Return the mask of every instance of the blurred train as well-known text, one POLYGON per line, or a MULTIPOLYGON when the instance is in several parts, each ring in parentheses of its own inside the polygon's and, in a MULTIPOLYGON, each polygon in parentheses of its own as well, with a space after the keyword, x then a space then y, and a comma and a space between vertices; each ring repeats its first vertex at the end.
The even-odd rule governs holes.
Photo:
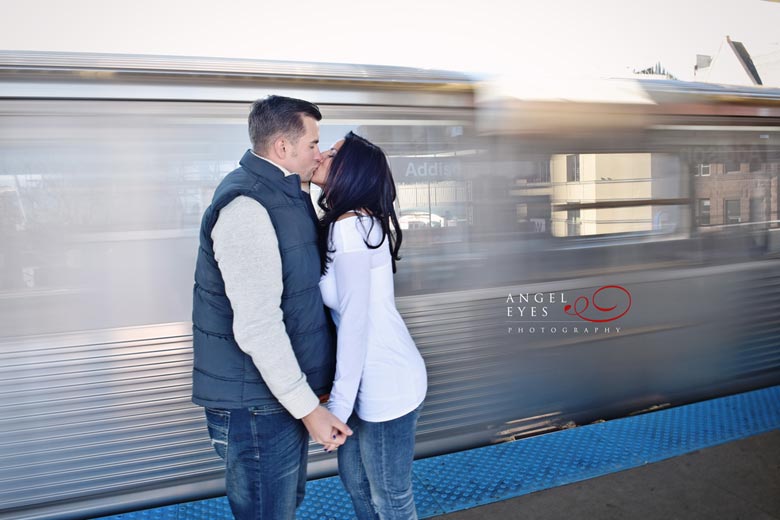
MULTIPOLYGON (((482 82, 460 73, 391 67, 104 55, 0 52, 0 403, 0 519, 84 518, 223 494, 222 471, 207 437, 202 410, 190 403, 191 345, 191 293, 199 219, 220 179, 234 168, 248 144, 246 118, 250 102, 271 93, 306 98, 322 108, 321 143, 327 147, 350 130, 377 142, 388 154, 395 175, 404 240, 396 283, 397 302, 425 359, 431 382, 418 432, 418 457, 448 452, 780 383, 780 187, 780 90, 632 79, 535 85, 534 81, 482 82)), ((311 447, 310 478, 335 473, 335 459, 311 447)))

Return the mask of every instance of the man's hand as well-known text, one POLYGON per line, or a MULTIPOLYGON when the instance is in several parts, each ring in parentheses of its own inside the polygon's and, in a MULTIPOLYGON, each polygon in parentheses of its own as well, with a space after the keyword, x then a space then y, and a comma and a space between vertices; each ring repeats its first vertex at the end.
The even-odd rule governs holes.
POLYGON ((352 430, 335 416, 322 406, 317 406, 311 413, 302 418, 303 423, 314 441, 323 445, 328 452, 343 444, 346 440, 347 436, 352 435, 352 430))

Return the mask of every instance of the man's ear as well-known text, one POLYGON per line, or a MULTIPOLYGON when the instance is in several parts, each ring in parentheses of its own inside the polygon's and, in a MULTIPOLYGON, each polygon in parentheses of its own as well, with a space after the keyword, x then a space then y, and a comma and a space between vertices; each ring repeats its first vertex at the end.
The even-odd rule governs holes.
POLYGON ((280 159, 285 159, 288 151, 289 151, 289 143, 284 137, 280 136, 273 141, 273 149, 276 156, 280 159))

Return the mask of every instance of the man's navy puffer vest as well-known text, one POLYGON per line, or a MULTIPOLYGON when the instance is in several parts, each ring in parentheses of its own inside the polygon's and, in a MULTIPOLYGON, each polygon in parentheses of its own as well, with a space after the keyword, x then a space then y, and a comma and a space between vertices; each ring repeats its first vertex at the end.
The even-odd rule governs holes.
POLYGON ((284 283, 281 304, 285 326, 297 359, 313 391, 319 396, 330 392, 335 370, 335 344, 332 325, 326 315, 319 288, 320 260, 317 244, 316 216, 308 194, 301 191, 299 175, 285 176, 279 169, 247 151, 240 162, 240 167, 225 177, 216 190, 211 204, 203 216, 200 232, 200 245, 197 258, 193 302, 193 402, 202 406, 231 409, 277 403, 249 356, 240 350, 233 335, 233 313, 214 254, 211 233, 221 210, 240 194, 258 201, 268 211, 276 233, 280 251, 284 283))

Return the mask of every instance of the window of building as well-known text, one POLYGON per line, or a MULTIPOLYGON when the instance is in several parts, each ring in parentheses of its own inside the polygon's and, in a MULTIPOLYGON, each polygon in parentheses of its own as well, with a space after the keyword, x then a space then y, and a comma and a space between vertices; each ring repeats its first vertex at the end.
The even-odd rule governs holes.
POLYGON ((756 197, 750 198, 749 205, 749 216, 750 222, 763 222, 766 220, 764 210, 764 197, 756 197))
POLYGON ((581 223, 580 216, 580 212, 579 208, 574 210, 567 210, 567 236, 579 236, 581 223))
POLYGON ((725 171, 726 174, 740 173, 741 165, 739 162, 735 161, 726 161, 724 165, 725 171))
POLYGON ((532 182, 545 183, 550 183, 551 179, 550 166, 549 160, 537 162, 537 173, 535 177, 532 182))
POLYGON ((691 165, 691 173, 695 176, 710 176, 710 164, 704 164, 698 163, 697 165, 696 163, 691 165))
POLYGON ((724 224, 737 224, 741 223, 740 208, 740 200, 724 200, 724 224))
POLYGON ((697 225, 702 226, 710 225, 710 199, 699 199, 696 207, 696 211, 697 225))
POLYGON ((579 155, 567 155, 567 182, 578 182, 580 179, 580 172, 579 155))

